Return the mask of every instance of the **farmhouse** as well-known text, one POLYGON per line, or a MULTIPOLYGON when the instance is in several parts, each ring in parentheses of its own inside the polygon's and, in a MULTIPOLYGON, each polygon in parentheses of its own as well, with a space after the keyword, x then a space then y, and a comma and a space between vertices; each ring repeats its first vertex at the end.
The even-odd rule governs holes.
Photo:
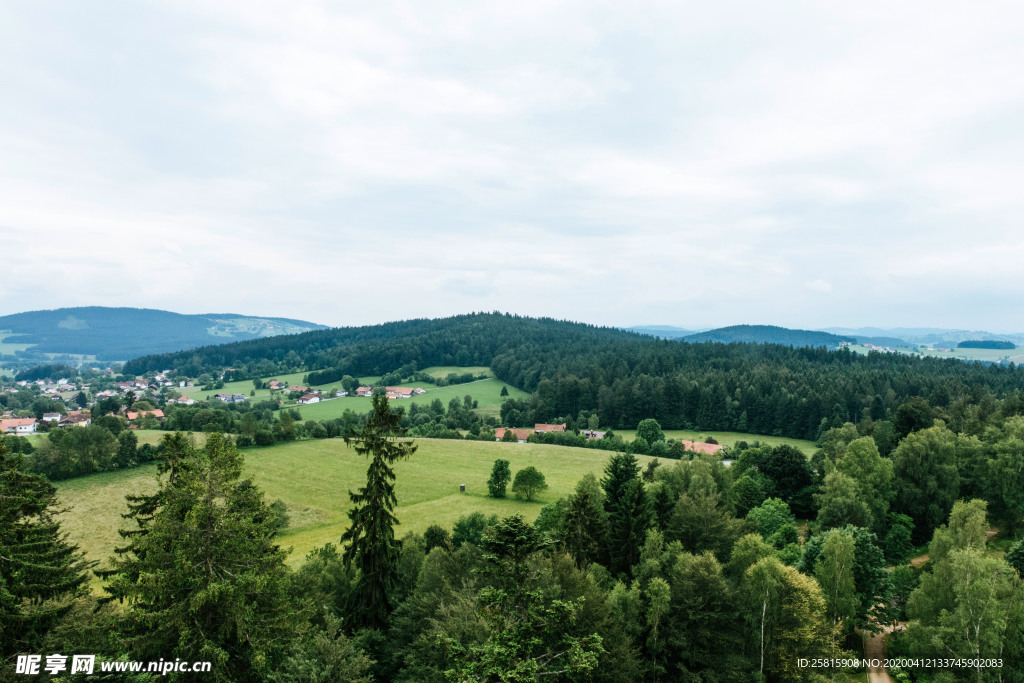
POLYGON ((129 421, 133 421, 139 417, 140 415, 144 417, 149 417, 164 418, 164 414, 162 410, 158 409, 146 410, 138 412, 130 411, 126 412, 126 416, 129 421))
POLYGON ((372 387, 361 386, 356 389, 356 395, 366 397, 372 396, 372 387))
POLYGON ((548 424, 536 423, 534 430, 537 433, 560 432, 565 432, 566 430, 567 423, 557 424, 548 424))
POLYGON ((42 420, 50 422, 59 422, 61 417, 60 413, 53 412, 51 413, 43 413, 42 420))
POLYGON ((196 403, 195 399, 191 397, 182 396, 174 400, 174 403, 178 405, 192 405, 196 403))
POLYGON ((701 442, 685 440, 681 440, 680 443, 684 446, 685 450, 697 453, 713 455, 718 454, 716 453, 724 447, 718 444, 712 444, 701 442))
POLYGON ((320 402, 320 395, 312 393, 308 393, 296 399, 296 403, 300 405, 305 405, 314 404, 320 402))
POLYGON ((386 387, 386 392, 389 398, 409 398, 414 394, 414 389, 401 387, 386 387))
POLYGON ((521 429, 511 429, 500 427, 495 430, 495 441, 502 441, 507 431, 512 431, 515 435, 518 443, 525 443, 531 434, 532 434, 536 431, 527 428, 521 429))
POLYGON ((271 380, 267 385, 270 390, 281 390, 285 389, 285 384, 277 380, 271 380))
POLYGON ((89 413, 77 412, 68 413, 58 424, 58 426, 63 427, 78 426, 83 427, 91 425, 91 416, 89 413))
POLYGON ((297 385, 293 385, 288 387, 288 392, 304 392, 304 393, 309 391, 308 387, 297 385))
POLYGON ((9 419, 0 419, 0 433, 14 433, 18 435, 35 433, 37 422, 35 418, 11 418, 9 419))

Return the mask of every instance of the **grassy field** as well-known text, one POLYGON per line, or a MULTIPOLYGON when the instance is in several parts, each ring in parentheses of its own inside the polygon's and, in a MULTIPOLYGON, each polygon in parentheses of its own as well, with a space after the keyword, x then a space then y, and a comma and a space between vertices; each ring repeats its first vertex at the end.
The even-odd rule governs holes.
MULTIPOLYGON (((713 436, 722 446, 731 446, 742 439, 750 443, 757 441, 767 445, 776 446, 786 444, 794 447, 811 456, 817 449, 815 442, 784 437, 766 436, 753 434, 732 432, 678 430, 664 430, 667 439, 698 441, 703 441, 709 436, 713 436)), ((621 436, 626 441, 632 441, 635 437, 635 431, 629 430, 619 431, 615 429, 614 433, 621 436)))
POLYGON ((443 378, 452 373, 460 374, 471 373, 474 375, 479 375, 483 374, 489 377, 494 376, 489 367, 483 366, 469 366, 465 367, 455 366, 432 366, 434 367, 425 368, 423 372, 435 378, 443 378))
MULTIPOLYGON (((498 416, 501 402, 506 399, 500 397, 501 386, 506 386, 494 378, 469 384, 438 387, 426 383, 422 387, 428 393, 408 399, 402 399, 400 404, 431 402, 438 397, 446 406, 453 396, 461 398, 468 393, 479 403, 478 413, 484 416, 498 416)), ((304 419, 324 420, 339 417, 346 408, 359 412, 367 412, 371 406, 371 398, 351 396, 326 401, 308 406, 299 406, 304 419)), ((204 391, 200 386, 175 389, 183 395, 203 400, 218 393, 240 393, 253 400, 269 397, 271 392, 267 389, 254 390, 253 380, 226 383, 222 389, 204 391)), ((451 373, 491 374, 487 367, 479 366, 468 367, 436 366, 422 370, 435 377, 444 377, 451 373)), ((301 385, 304 372, 264 378, 264 382, 275 379, 290 385, 301 385)), ((328 396, 335 388, 341 388, 340 382, 314 386, 328 396)), ((529 394, 509 386, 509 398, 527 398, 529 394)), ((365 385, 373 385, 381 379, 375 376, 359 377, 365 385)), ((404 383, 403 386, 420 386, 414 383, 404 383)), ((289 401, 285 405, 295 405, 289 401)))
MULTIPOLYGON (((444 387, 435 387, 429 384, 421 386, 427 392, 407 399, 397 399, 391 402, 394 407, 405 407, 412 404, 429 404, 438 398, 446 408, 452 397, 461 399, 468 394, 480 404, 477 412, 483 416, 499 416, 501 402, 507 399, 500 396, 500 391, 505 384, 494 378, 444 387)), ((299 407, 303 419, 323 420, 339 417, 346 408, 362 414, 372 409, 372 399, 368 397, 349 396, 325 401, 311 405, 299 407)), ((508 385, 509 398, 527 398, 529 394, 508 385)))
MULTIPOLYGON (((450 528, 460 516, 476 511, 504 516, 520 511, 532 522, 543 505, 568 495, 582 476, 589 471, 600 477, 610 453, 596 450, 537 445, 419 439, 417 453, 396 465, 398 506, 396 514, 402 524, 395 531, 399 537, 410 531, 422 533, 431 523, 450 528), (545 475, 549 488, 531 503, 511 497, 499 500, 487 497, 486 482, 496 458, 509 459, 513 473, 532 464, 545 475), (459 494, 459 484, 467 484, 467 494, 459 494)), ((340 438, 292 443, 245 451, 247 475, 251 475, 263 491, 268 502, 279 498, 287 504, 291 523, 280 539, 283 546, 292 548, 289 564, 299 565, 310 550, 329 542, 337 542, 347 525, 348 491, 364 484, 368 460, 357 455, 340 438)), ((156 487, 156 466, 149 465, 132 470, 99 474, 57 483, 60 502, 66 509, 61 522, 71 539, 85 550, 87 557, 105 564, 120 538, 116 531, 124 525, 125 494, 152 493, 156 487)), ((650 458, 639 456, 642 467, 650 458)))
MULTIPOLYGON (((952 348, 948 351, 939 351, 929 348, 923 349, 916 347, 897 347, 896 350, 901 353, 923 355, 931 357, 946 359, 953 358, 964 361, 976 361, 997 362, 1007 359, 1017 364, 1024 362, 1024 347, 1018 347, 1014 349, 990 349, 952 348)), ((857 353, 866 354, 872 351, 863 345, 853 345, 849 348, 857 353)))
POLYGON ((23 344, 5 341, 8 337, 12 336, 12 332, 9 330, 0 330, 0 355, 12 355, 18 351, 23 351, 35 345, 36 344, 23 344))

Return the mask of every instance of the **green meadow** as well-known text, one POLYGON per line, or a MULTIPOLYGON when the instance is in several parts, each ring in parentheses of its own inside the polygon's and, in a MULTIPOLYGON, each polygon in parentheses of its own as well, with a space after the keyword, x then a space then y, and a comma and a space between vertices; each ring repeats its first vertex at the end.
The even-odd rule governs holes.
MULTIPOLYGON (((519 512, 533 521, 543 505, 570 494, 581 477, 589 471, 600 477, 611 453, 597 450, 528 444, 417 439, 418 450, 409 459, 396 463, 397 537, 411 531, 421 533, 433 523, 450 529, 460 516, 476 511, 504 516, 519 512), (513 473, 532 464, 544 474, 549 488, 531 502, 514 498, 496 499, 488 497, 486 484, 495 459, 508 459, 513 473), (459 484, 466 484, 466 494, 459 493, 459 484)), ((348 524, 349 492, 364 484, 369 459, 358 455, 339 438, 289 443, 245 451, 246 471, 262 489, 268 503, 280 498, 287 506, 291 522, 280 538, 282 546, 290 548, 289 564, 300 565, 308 551, 330 542, 337 542, 348 524)), ((66 511, 61 516, 62 525, 72 541, 82 547, 88 558, 105 564, 120 540, 117 530, 125 526, 125 495, 151 493, 156 489, 156 465, 148 465, 131 470, 98 474, 57 483, 59 499, 66 511)), ((650 457, 638 456, 643 467, 650 457)))
MULTIPOLYGON (((740 441, 751 443, 758 441, 763 445, 777 446, 782 445, 789 445, 794 447, 808 455, 812 455, 817 449, 816 444, 812 441, 784 437, 768 436, 745 433, 731 432, 680 430, 663 430, 667 439, 686 440, 703 442, 710 436, 723 446, 731 446, 740 441)), ((635 437, 635 430, 614 430, 614 434, 619 435, 626 441, 632 441, 635 437)))
POLYGON ((24 344, 6 341, 9 337, 13 336, 11 330, 0 330, 0 355, 12 355, 18 351, 24 351, 36 344, 24 344))
MULTIPOLYGON (((462 399, 469 394, 478 404, 477 412, 483 416, 492 415, 496 417, 500 414, 500 404, 509 398, 529 398, 528 393, 507 385, 493 378, 439 388, 432 385, 411 385, 407 383, 402 386, 414 386, 424 389, 425 393, 405 399, 395 399, 391 401, 392 407, 405 407, 412 404, 429 404, 438 398, 446 408, 452 398, 462 399), (509 397, 501 398, 500 393, 503 386, 508 387, 509 397)), ((340 398, 326 400, 319 403, 299 407, 303 420, 321 420, 339 417, 345 409, 349 409, 359 413, 365 413, 372 409, 372 397, 349 396, 340 398)))

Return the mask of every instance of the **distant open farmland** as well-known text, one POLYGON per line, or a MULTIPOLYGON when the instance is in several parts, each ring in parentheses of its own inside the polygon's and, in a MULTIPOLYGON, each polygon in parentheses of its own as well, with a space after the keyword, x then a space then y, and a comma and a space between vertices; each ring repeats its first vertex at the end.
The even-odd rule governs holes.
MULTIPOLYGON (((509 386, 494 378, 439 388, 429 384, 416 384, 404 383, 403 386, 412 386, 422 388, 427 392, 407 399, 397 399, 390 401, 393 407, 407 407, 412 404, 429 404, 436 399, 441 401, 446 408, 452 398, 463 399, 467 394, 479 403, 478 412, 485 416, 489 415, 498 416, 500 412, 500 404, 509 398, 526 399, 530 394, 509 386), (502 386, 508 387, 509 394, 507 398, 500 397, 502 386)), ((323 420, 339 417, 346 408, 361 413, 368 412, 372 407, 372 398, 368 397, 349 396, 335 399, 326 400, 319 403, 299 407, 303 419, 323 420)))
MULTIPOLYGON (((710 436, 723 446, 731 446, 740 441, 745 441, 749 444, 758 441, 764 445, 776 446, 784 444, 792 446, 809 455, 813 454, 817 447, 815 443, 811 441, 784 437, 768 436, 736 432, 703 431, 683 430, 663 430, 667 439, 699 441, 703 442, 710 436)), ((635 430, 615 430, 613 434, 620 435, 626 441, 632 441, 635 437, 635 430)))
MULTIPOLYGON (((417 439, 418 451, 409 459, 396 464, 397 517, 402 524, 395 530, 399 537, 410 531, 422 533, 432 523, 450 528, 460 516, 476 511, 503 516, 519 512, 534 520, 543 505, 570 494, 581 477, 589 471, 600 477, 611 453, 597 450, 526 444, 417 439), (530 503, 512 497, 501 499, 488 498, 486 482, 496 458, 509 459, 513 473, 532 464, 544 474, 550 488, 530 503), (467 484, 467 494, 459 494, 459 484, 467 484)), ((245 451, 246 472, 261 487, 268 502, 279 498, 285 502, 292 522, 281 539, 282 546, 293 548, 288 563, 298 565, 309 551, 328 542, 337 542, 347 525, 348 491, 364 484, 368 460, 347 447, 341 438, 290 443, 245 451)), ((149 465, 132 470, 105 473, 57 483, 60 502, 67 509, 60 520, 73 541, 82 547, 89 558, 106 563, 120 539, 116 531, 126 523, 120 516, 125 510, 124 495, 153 492, 156 486, 156 465, 149 465)), ((642 466, 651 458, 639 457, 642 466)))

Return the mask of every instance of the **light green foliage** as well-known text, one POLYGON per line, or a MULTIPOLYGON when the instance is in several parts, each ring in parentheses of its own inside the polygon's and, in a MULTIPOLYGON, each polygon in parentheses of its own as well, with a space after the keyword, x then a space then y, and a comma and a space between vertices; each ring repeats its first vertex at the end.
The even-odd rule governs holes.
MULTIPOLYGON (((532 465, 542 469, 550 489, 544 496, 554 499, 571 496, 580 477, 589 472, 600 476, 608 457, 606 452, 589 449, 529 444, 505 445, 493 442, 417 439, 417 457, 395 463, 397 506, 394 511, 403 529, 422 533, 433 523, 450 529, 460 517, 478 511, 488 516, 521 512, 533 518, 539 510, 538 502, 513 498, 496 499, 486 496, 490 464, 497 458, 509 459, 513 470, 532 465), (467 484, 467 495, 458 494, 461 483, 467 484)), ((289 442, 246 452, 245 476, 252 476, 270 500, 279 498, 287 504, 291 521, 281 540, 283 546, 293 548, 288 563, 297 567, 311 550, 336 540, 348 525, 348 499, 337 493, 365 485, 367 464, 339 439, 289 442)), ((125 523, 119 515, 125 491, 153 492, 156 464, 147 464, 134 469, 103 473, 56 483, 62 503, 70 511, 60 517, 63 527, 91 560, 106 560, 119 540, 117 530, 125 523)), ((167 433, 140 433, 140 443, 149 443, 167 433)), ((203 444, 206 434, 197 434, 196 443, 203 444)))
POLYGON ((652 418, 641 420, 637 426, 635 433, 635 439, 644 438, 648 445, 660 441, 665 441, 665 436, 658 421, 652 418))
POLYGON ((857 482, 851 477, 837 470, 835 470, 826 475, 822 493, 814 496, 820 510, 816 521, 818 527, 823 530, 842 527, 848 524, 866 527, 870 525, 872 517, 870 509, 864 499, 857 482))
POLYGON ((946 519, 959 493, 959 480, 956 463, 956 437, 940 422, 934 426, 912 433, 901 441, 892 456, 896 486, 896 511, 910 516, 914 522, 915 541, 919 542, 927 539, 931 532, 946 519))
POLYGON ((789 505, 778 498, 770 498, 748 512, 747 517, 753 524, 756 530, 763 538, 767 539, 784 526, 793 527, 796 521, 790 510, 789 505))
POLYGON ((994 445, 994 455, 988 463, 986 488, 998 519, 1003 519, 1011 534, 1024 527, 1024 416, 1015 416, 1006 420, 1001 437, 994 445))
POLYGON ((881 456, 874 440, 870 437, 862 437, 849 443, 836 464, 837 470, 852 478, 856 484, 861 499, 867 507, 869 512, 868 523, 864 525, 879 533, 885 528, 884 522, 894 493, 893 484, 893 462, 881 456))
POLYGON ((548 488, 544 475, 532 465, 517 472, 513 481, 512 488, 513 493, 518 496, 522 496, 528 501, 532 500, 536 494, 548 488))
POLYGON ((746 635, 756 656, 758 671, 769 679, 793 681, 807 680, 811 672, 798 666, 798 658, 822 656, 829 652, 830 629, 825 625, 825 602, 816 581, 783 564, 773 556, 759 560, 746 571, 742 589, 747 626, 746 635))
POLYGON ((856 594, 854 581, 855 543, 853 537, 833 529, 825 535, 821 553, 814 569, 814 574, 821 587, 825 600, 827 617, 835 624, 848 623, 858 611, 858 598, 856 594))

